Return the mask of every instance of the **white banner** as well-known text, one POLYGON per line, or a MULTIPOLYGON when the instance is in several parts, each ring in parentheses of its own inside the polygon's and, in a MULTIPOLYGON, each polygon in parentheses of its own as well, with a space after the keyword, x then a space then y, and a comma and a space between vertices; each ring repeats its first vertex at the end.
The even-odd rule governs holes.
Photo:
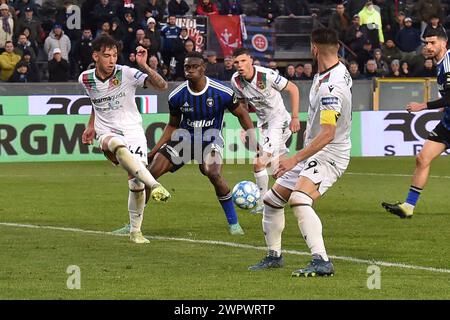
MULTIPOLYGON (((92 109, 90 100, 87 96, 81 95, 38 95, 34 96, 28 96, 29 115, 41 115, 64 114, 90 114, 92 109)), ((136 95, 136 103, 138 108, 141 113, 157 113, 157 95, 136 95)))
MULTIPOLYGON (((361 132, 362 156, 410 156, 417 155, 420 151, 429 134, 442 119, 443 114, 438 111, 424 111, 417 113, 409 113, 406 111, 379 111, 375 112, 369 111, 361 112, 361 132)), ((449 154, 448 150, 447 152, 442 154, 449 154)))

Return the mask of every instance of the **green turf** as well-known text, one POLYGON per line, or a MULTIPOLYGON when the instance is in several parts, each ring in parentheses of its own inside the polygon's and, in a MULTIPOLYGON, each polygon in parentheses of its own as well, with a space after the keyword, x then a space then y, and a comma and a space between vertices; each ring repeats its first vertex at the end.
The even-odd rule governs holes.
MULTIPOLYGON (((285 254, 286 265, 284 269, 256 272, 247 271, 247 266, 259 262, 265 251, 248 248, 236 248, 213 244, 190 243, 181 241, 153 239, 150 245, 134 245, 125 237, 54 230, 22 228, 0 225, 0 299, 278 299, 450 299, 450 273, 381 266, 381 290, 369 290, 366 285, 368 265, 342 260, 334 260, 336 274, 333 278, 291 279, 290 272, 308 262, 309 256, 285 254), (78 265, 81 270, 81 290, 67 290, 68 265, 78 265)), ((333 255, 437 268, 450 269, 448 232, 450 225, 447 191, 450 180, 448 158, 440 158, 433 164, 431 175, 442 177, 430 179, 411 220, 402 220, 383 211, 380 201, 404 200, 411 177, 380 175, 373 176, 347 174, 314 206, 322 220, 328 254, 333 255)), ((0 202, 0 222, 5 222, 110 231, 127 223, 127 186, 125 172, 104 162, 0 164, 1 193, 0 202)), ((152 203, 146 208, 143 230, 146 235, 239 243, 260 247, 264 245, 260 216, 254 216, 245 211, 238 211, 240 222, 246 232, 246 236, 234 237, 228 234, 226 221, 208 180, 199 174, 197 165, 188 165, 175 174, 164 175, 160 181, 173 193, 170 202, 165 204, 152 203)), ((413 157, 393 158, 353 158, 347 173, 411 174, 414 167, 413 157)), ((300 235, 291 209, 287 209, 283 248, 305 252, 307 248, 300 235)), ((223 173, 230 185, 242 180, 253 180, 249 165, 226 165, 223 173)))

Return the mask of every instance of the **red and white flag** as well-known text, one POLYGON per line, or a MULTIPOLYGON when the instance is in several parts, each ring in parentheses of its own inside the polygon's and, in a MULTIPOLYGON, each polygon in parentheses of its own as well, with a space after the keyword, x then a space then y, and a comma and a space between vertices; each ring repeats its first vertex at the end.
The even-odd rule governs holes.
POLYGON ((240 17, 236 15, 232 16, 214 15, 210 15, 210 21, 212 26, 215 31, 216 35, 221 47, 223 55, 226 56, 232 55, 233 50, 237 48, 242 47, 242 41, 241 22, 240 17))

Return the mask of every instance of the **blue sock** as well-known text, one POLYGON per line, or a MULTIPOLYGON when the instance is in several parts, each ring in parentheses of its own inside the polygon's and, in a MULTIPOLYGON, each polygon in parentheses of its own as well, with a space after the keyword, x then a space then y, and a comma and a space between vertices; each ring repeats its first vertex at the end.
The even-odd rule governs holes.
POLYGON ((231 192, 224 196, 218 196, 218 199, 225 213, 228 223, 229 225, 238 223, 238 220, 234 205, 232 201, 232 200, 231 192))
POLYGON ((405 202, 413 206, 415 206, 419 198, 422 189, 414 186, 411 186, 408 193, 407 198, 405 202))

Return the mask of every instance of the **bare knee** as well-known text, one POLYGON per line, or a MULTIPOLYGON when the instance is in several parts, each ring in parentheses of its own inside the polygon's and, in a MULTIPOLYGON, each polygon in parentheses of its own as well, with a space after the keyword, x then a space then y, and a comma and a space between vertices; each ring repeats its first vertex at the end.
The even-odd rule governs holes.
POLYGON ((416 158, 416 166, 419 167, 426 167, 430 166, 431 162, 432 162, 432 158, 429 157, 424 155, 423 153, 419 153, 416 158))

